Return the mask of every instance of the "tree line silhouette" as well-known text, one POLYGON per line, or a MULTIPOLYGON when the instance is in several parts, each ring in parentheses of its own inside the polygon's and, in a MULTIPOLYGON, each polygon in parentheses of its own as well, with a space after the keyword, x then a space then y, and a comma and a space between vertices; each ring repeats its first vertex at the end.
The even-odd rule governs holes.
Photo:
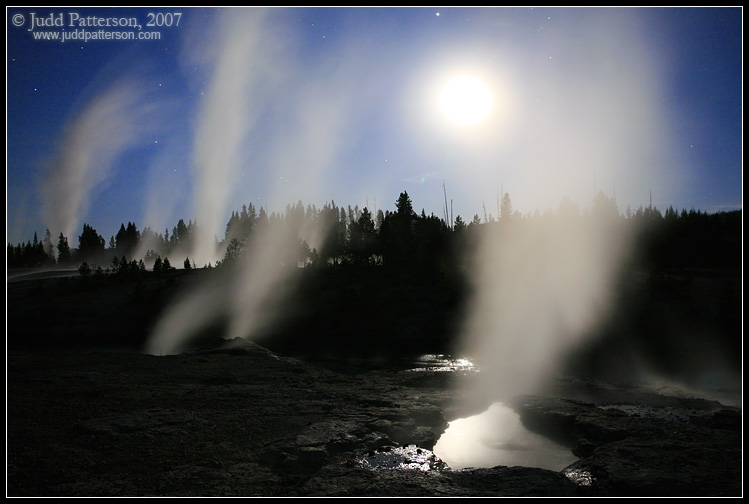
MULTIPOLYGON (((46 342, 97 341, 106 333, 123 345, 141 345, 160 314, 184 285, 192 285, 193 274, 223 279, 234 274, 233 265, 253 260, 255 242, 264 247, 270 235, 282 237, 283 251, 272 256, 279 265, 295 270, 294 287, 282 303, 284 317, 268 327, 263 340, 270 349, 311 356, 321 352, 353 352, 369 355, 452 352, 471 298, 473 261, 484 233, 510 245, 514 236, 535 236, 553 230, 557 236, 577 226, 590 226, 615 248, 619 234, 635 231, 634 256, 621 273, 620 317, 604 331, 615 344, 650 348, 664 360, 680 361, 678 351, 705 342, 667 329, 672 326, 704 327, 713 344, 721 344, 730 356, 742 356, 740 275, 742 264, 742 210, 710 214, 692 209, 678 211, 670 207, 663 213, 653 206, 620 212, 614 199, 600 192, 584 211, 567 198, 554 210, 523 215, 513 209, 509 193, 502 195, 496 216, 475 214, 471 220, 416 212, 407 191, 398 196, 393 209, 377 210, 325 203, 322 207, 297 203, 271 214, 250 204, 230 214, 222 240, 215 239, 223 258, 214 264, 196 264, 190 255, 199 231, 197 222, 182 220, 162 234, 145 227, 141 232, 134 222, 123 223, 107 243, 90 224, 84 224, 74 248, 62 233, 55 241, 49 232, 26 243, 8 246, 8 267, 56 267, 79 271, 76 278, 65 277, 31 286, 24 307, 30 313, 50 313, 43 318, 75 316, 64 310, 66 296, 74 292, 93 319, 103 313, 122 321, 120 330, 112 334, 112 326, 80 336, 60 330, 50 334, 47 326, 26 328, 29 318, 19 318, 13 328, 23 334, 30 331, 46 342), (112 304, 114 298, 129 302, 112 304)), ((608 362, 592 350, 591 363, 608 362)), ((206 337, 223 334, 210 328, 206 337)))
POLYGON ((7 244, 7 264, 9 268, 56 266, 74 268, 86 264, 82 271, 84 275, 103 267, 106 272, 122 275, 123 270, 156 272, 173 269, 168 257, 178 257, 184 269, 227 265, 247 255, 247 246, 254 233, 265 227, 286 235, 291 245, 282 260, 302 266, 343 265, 366 267, 379 267, 388 272, 425 278, 465 268, 469 249, 483 226, 528 225, 542 219, 565 218, 608 220, 638 230, 637 249, 650 267, 666 269, 741 267, 741 210, 710 214, 694 209, 677 211, 671 206, 664 213, 652 206, 619 212, 615 200, 600 192, 595 197, 589 210, 582 211, 570 200, 564 199, 556 210, 523 215, 513 211, 510 194, 502 195, 499 217, 475 215, 468 224, 459 216, 450 222, 433 214, 416 213, 409 195, 404 191, 397 198, 394 210, 378 210, 375 216, 368 208, 337 206, 333 200, 320 208, 300 202, 286 207, 285 212, 268 214, 262 207, 258 211, 252 203, 232 213, 227 223, 223 240, 216 239, 216 246, 225 252, 222 260, 214 264, 197 265, 188 257, 197 235, 198 222, 179 220, 177 225, 161 234, 148 227, 140 231, 134 222, 122 223, 117 233, 111 237, 107 246, 104 238, 89 224, 84 224, 76 248, 72 248, 67 237, 61 233, 55 242, 47 229, 41 241, 36 233, 27 243, 7 244), (319 230, 325 236, 317 248, 310 248, 308 234, 311 229, 319 230))

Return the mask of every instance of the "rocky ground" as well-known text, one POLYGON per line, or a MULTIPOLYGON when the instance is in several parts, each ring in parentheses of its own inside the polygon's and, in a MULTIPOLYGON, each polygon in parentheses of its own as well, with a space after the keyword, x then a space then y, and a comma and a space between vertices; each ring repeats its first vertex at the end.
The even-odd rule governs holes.
MULTIPOLYGON (((595 369, 574 360, 575 375, 558 378, 542 391, 527 391, 509 404, 527 428, 567 446, 578 460, 562 470, 504 466, 453 470, 430 451, 451 421, 483 412, 494 402, 488 397, 478 399, 465 393, 479 376, 472 369, 413 368, 414 362, 404 359, 409 340, 418 351, 426 351, 450 316, 434 318, 435 306, 452 306, 435 292, 379 289, 379 279, 367 277, 346 283, 339 277, 316 279, 304 306, 314 317, 286 316, 288 323, 255 344, 239 340, 228 347, 219 347, 212 332, 196 352, 160 357, 141 354, 144 341, 168 301, 202 276, 183 273, 135 280, 68 278, 56 272, 8 280, 6 342, 6 491, 8 496, 721 496, 742 496, 742 414, 739 387, 724 397, 642 385, 632 380, 610 379, 605 371, 632 365, 623 351, 639 333, 638 345, 654 339, 668 364, 682 363, 685 348, 701 362, 709 361, 703 340, 685 340, 686 330, 665 332, 667 312, 685 329, 705 320, 730 322, 725 330, 705 333, 735 335, 740 303, 715 304, 712 317, 694 307, 714 307, 704 299, 725 299, 708 289, 693 290, 706 296, 686 304, 649 303, 650 311, 630 310, 620 337, 606 338, 604 350, 595 349, 586 361, 598 364, 597 380, 580 371, 595 369), (312 327, 339 328, 329 335, 325 352, 307 353, 318 346, 325 335, 308 330, 312 327), (358 305, 381 307, 363 320, 358 305)), ((740 287, 732 290, 731 300, 740 300, 740 287)), ((704 277, 718 287, 724 280, 704 277)), ((742 348, 732 340, 724 348, 742 348)))
POLYGON ((517 397, 512 404, 527 427, 566 444, 580 460, 562 471, 517 467, 451 470, 429 452, 450 420, 480 411, 489 404, 470 404, 461 396, 462 382, 471 379, 471 372, 409 371, 406 366, 340 363, 335 367, 288 358, 248 342, 228 348, 174 356, 157 357, 128 352, 10 350, 7 357, 7 496, 742 496, 742 410, 710 400, 663 395, 637 387, 618 387, 598 382, 564 378, 543 395, 517 397))

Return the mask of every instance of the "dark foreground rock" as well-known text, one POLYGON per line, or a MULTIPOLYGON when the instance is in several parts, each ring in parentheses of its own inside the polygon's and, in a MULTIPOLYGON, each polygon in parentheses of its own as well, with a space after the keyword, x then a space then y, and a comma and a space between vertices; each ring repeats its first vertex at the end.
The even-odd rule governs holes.
POLYGON ((516 466, 452 471, 428 454, 450 420, 458 417, 464 407, 456 381, 471 379, 459 373, 413 372, 393 368, 333 370, 277 355, 248 343, 238 348, 167 357, 111 352, 11 352, 7 359, 7 496, 649 496, 741 496, 741 411, 712 401, 675 398, 610 387, 583 387, 569 380, 547 396, 520 396, 512 404, 526 426, 567 444, 580 460, 562 472, 516 466), (428 465, 410 469, 379 466, 371 461, 401 458, 411 464, 424 455, 428 465))

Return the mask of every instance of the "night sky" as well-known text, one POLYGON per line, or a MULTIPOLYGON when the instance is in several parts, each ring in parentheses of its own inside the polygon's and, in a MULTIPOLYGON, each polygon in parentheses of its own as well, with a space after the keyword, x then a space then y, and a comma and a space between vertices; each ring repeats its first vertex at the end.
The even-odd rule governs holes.
POLYGON ((598 190, 616 199, 620 212, 648 205, 713 212, 742 208, 742 7, 732 8, 227 8, 7 8, 7 242, 24 242, 49 228, 54 236, 64 232, 75 247, 84 222, 92 225, 107 241, 128 220, 163 233, 181 218, 207 225, 220 240, 230 213, 248 203, 277 212, 298 201, 321 207, 325 202, 393 211, 399 192, 408 191, 416 210, 443 217, 445 196, 466 222, 485 212, 495 216, 499 192, 510 193, 514 210, 525 214, 557 208, 565 196, 586 210, 598 190), (440 109, 440 93, 448 81, 467 74, 485 86, 492 102, 483 119, 471 125, 458 124, 440 109), (155 32, 159 40, 40 40, 43 32, 82 36, 84 28, 89 35, 155 32), (81 26, 83 22, 109 22, 136 19, 142 28, 81 26), (29 30, 33 18, 64 24, 29 30))

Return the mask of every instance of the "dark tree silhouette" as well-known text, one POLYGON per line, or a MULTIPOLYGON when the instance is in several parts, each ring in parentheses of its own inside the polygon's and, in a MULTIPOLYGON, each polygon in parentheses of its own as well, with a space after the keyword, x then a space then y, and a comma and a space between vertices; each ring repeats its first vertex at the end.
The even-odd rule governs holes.
POLYGON ((369 264, 372 260, 372 256, 377 254, 377 235, 374 224, 369 211, 365 206, 357 220, 351 223, 349 230, 349 243, 348 248, 352 261, 356 264, 369 264))
POLYGON ((386 212, 380 233, 384 266, 391 267, 396 271, 403 273, 413 264, 415 249, 414 225, 417 218, 408 195, 405 191, 400 194, 396 204, 396 212, 386 212))
POLYGON ((422 214, 415 224, 415 248, 414 267, 420 275, 426 278, 438 279, 449 265, 446 263, 449 246, 449 228, 443 220, 432 214, 428 217, 423 210, 422 214))
POLYGON ((173 227, 170 243, 172 250, 179 246, 189 246, 195 225, 191 220, 189 224, 185 224, 184 219, 179 219, 177 226, 173 227))
POLYGON ((453 230, 457 233, 459 233, 464 230, 467 226, 460 215, 458 215, 455 219, 453 230))
POLYGON ((341 231, 339 210, 334 201, 329 204, 325 204, 318 214, 317 218, 324 237, 323 243, 317 251, 320 264, 326 264, 330 261, 336 263, 339 256, 343 253, 345 236, 341 231))
POLYGON ((79 237, 78 259, 81 261, 86 261, 95 262, 103 256, 105 245, 105 239, 99 235, 93 227, 87 224, 84 224, 82 233, 79 237))
POLYGON ((396 202, 396 213, 397 217, 403 220, 404 222, 412 224, 416 217, 416 215, 413 209, 412 202, 408 195, 405 191, 400 194, 398 199, 396 202))
POLYGON ((92 269, 88 264, 87 262, 82 262, 78 269, 80 276, 84 278, 88 278, 91 274, 92 273, 92 269))
POLYGON ((25 244, 20 244, 16 245, 8 244, 7 249, 7 267, 37 267, 55 263, 54 256, 49 255, 45 250, 45 244, 39 241, 35 232, 33 242, 29 241, 25 244))
POLYGON ((136 250, 141 238, 136 225, 132 222, 129 221, 126 228, 123 222, 115 238, 115 244, 116 252, 130 258, 136 250))
POLYGON ((71 251, 69 245, 67 237, 60 233, 57 246, 58 250, 58 254, 57 259, 58 264, 66 266, 70 265, 72 261, 71 251))
POLYGON ((237 238, 233 238, 228 244, 222 264, 230 264, 239 259, 243 255, 244 249, 244 245, 241 240, 237 238))

